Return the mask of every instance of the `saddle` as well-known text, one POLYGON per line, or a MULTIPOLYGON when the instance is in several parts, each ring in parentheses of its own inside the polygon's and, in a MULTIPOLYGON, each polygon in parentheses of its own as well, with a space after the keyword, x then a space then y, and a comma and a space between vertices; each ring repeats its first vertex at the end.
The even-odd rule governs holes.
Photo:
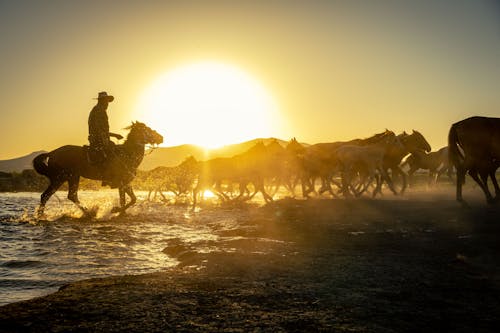
MULTIPOLYGON (((123 180, 124 175, 120 175, 119 178, 113 177, 112 171, 113 167, 116 162, 116 155, 113 155, 113 152, 106 152, 103 148, 99 147, 92 147, 88 145, 83 146, 87 159, 88 163, 93 167, 99 170, 100 177, 103 179, 102 186, 106 186, 108 185, 112 188, 118 188, 123 180)), ((126 175, 126 178, 132 180, 135 176, 135 172, 125 171, 126 175)), ((114 149, 114 145, 109 148, 114 149)))
POLYGON ((90 147, 89 145, 84 145, 83 147, 86 154, 87 160, 88 161, 90 165, 98 166, 103 165, 107 158, 107 154, 105 153, 103 149, 99 148, 90 147))

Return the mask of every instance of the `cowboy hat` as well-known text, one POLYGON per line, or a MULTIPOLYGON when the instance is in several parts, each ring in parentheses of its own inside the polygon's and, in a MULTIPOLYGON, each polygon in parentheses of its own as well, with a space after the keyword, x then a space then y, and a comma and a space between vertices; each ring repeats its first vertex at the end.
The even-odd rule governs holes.
POLYGON ((109 102, 112 102, 114 100, 114 96, 106 94, 108 93, 104 91, 98 93, 98 97, 96 98, 94 98, 100 100, 105 99, 109 102))

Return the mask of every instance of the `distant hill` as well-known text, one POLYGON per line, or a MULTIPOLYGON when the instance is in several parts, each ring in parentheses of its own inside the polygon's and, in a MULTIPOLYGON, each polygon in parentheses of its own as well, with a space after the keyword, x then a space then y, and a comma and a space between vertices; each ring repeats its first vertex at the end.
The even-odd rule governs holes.
POLYGON ((22 157, 6 160, 0 160, 0 171, 5 172, 20 172, 26 169, 33 169, 32 162, 33 158, 38 155, 46 151, 37 151, 22 157))
POLYGON ((249 149, 257 143, 262 141, 265 145, 273 140, 277 140, 282 146, 286 146, 287 141, 273 138, 258 138, 251 140, 236 144, 228 145, 217 149, 207 150, 197 146, 191 145, 184 145, 169 147, 163 147, 157 148, 150 152, 147 151, 143 161, 139 167, 142 170, 150 170, 159 166, 174 166, 179 164, 187 157, 192 156, 199 160, 205 160, 217 157, 230 157, 242 153, 249 149))

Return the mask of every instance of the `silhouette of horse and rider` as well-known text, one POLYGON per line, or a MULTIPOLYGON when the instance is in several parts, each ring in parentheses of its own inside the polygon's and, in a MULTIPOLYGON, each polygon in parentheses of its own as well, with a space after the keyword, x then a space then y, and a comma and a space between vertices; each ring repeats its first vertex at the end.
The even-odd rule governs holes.
POLYGON ((46 190, 41 194, 41 200, 38 210, 38 215, 42 215, 46 204, 49 199, 60 187, 64 182, 68 181, 68 198, 76 204, 84 213, 88 212, 80 203, 77 195, 80 177, 102 181, 102 186, 109 185, 113 188, 118 188, 120 200, 120 207, 115 207, 112 211, 124 213, 126 209, 136 202, 136 197, 130 184, 135 177, 136 171, 144 156, 146 144, 160 144, 164 141, 161 135, 144 124, 139 122, 134 122, 126 128, 129 132, 124 143, 116 145, 110 138, 123 139, 121 135, 109 131, 109 125, 107 111, 109 103, 115 98, 105 92, 99 92, 97 99, 97 103, 90 112, 88 120, 89 136, 89 146, 65 145, 50 152, 41 154, 35 157, 33 161, 34 170, 50 179, 46 190), (130 203, 126 202, 126 194, 130 197, 130 203))

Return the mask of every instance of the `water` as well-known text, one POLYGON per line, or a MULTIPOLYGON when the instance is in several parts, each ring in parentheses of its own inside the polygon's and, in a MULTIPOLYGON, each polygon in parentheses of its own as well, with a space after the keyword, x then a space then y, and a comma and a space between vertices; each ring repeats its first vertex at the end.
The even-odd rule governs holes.
MULTIPOLYGON (((46 209, 46 220, 40 222, 32 216, 39 201, 39 193, 0 193, 0 305, 44 295, 55 291, 61 286, 69 282, 83 279, 115 275, 140 274, 168 269, 178 264, 175 259, 162 252, 170 242, 196 244, 200 251, 211 251, 213 248, 200 248, 207 244, 212 244, 221 238, 216 233, 214 225, 202 220, 189 212, 188 207, 167 206, 159 203, 149 203, 139 198, 139 204, 130 208, 126 216, 120 217, 110 213, 112 206, 117 204, 117 193, 113 191, 80 192, 80 199, 87 208, 95 206, 96 218, 82 218, 80 211, 72 203, 65 199, 65 193, 59 192, 49 202, 46 209)), ((235 221, 230 217, 217 216, 228 227, 235 221)))

